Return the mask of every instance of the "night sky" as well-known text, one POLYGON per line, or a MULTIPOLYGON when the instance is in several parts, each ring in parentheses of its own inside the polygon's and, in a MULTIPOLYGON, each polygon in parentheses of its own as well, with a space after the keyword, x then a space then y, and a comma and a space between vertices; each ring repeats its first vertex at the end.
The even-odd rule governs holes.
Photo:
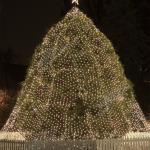
POLYGON ((29 61, 35 48, 41 41, 43 37, 51 26, 57 22, 57 21, 62 18, 60 17, 63 9, 63 5, 64 5, 62 0, 53 0, 55 1, 49 0, 40 1, 34 0, 14 0, 12 1, 6 0, 2 2, 1 1, 0 14, 0 54, 8 52, 12 54, 13 56, 11 62, 17 64, 21 64, 26 65, 29 61))

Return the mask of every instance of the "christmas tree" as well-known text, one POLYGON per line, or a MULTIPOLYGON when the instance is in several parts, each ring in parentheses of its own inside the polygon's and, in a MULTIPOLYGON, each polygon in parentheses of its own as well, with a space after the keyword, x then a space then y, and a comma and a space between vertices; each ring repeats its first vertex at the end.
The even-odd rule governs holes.
POLYGON ((94 139, 118 137, 124 136, 127 132, 132 131, 146 130, 148 126, 141 110, 135 99, 132 85, 125 75, 124 70, 114 49, 111 43, 104 34, 99 31, 88 17, 75 7, 71 11, 67 13, 63 20, 59 22, 49 30, 42 42, 36 49, 24 83, 21 91, 18 97, 16 105, 13 111, 3 129, 5 131, 17 131, 25 134, 26 139, 43 139, 56 140, 79 139, 94 139), (44 137, 42 137, 42 133, 44 133, 44 137))

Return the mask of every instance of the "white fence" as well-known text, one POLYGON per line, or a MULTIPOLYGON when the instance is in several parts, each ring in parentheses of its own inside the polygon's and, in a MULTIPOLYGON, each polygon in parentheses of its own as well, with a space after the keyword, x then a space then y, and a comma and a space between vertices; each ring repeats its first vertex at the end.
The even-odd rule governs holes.
POLYGON ((89 140, 73 141, 69 141, 51 142, 40 141, 32 142, 27 142, 24 140, 14 140, 2 139, 1 137, 0 144, 0 150, 150 150, 150 133, 131 133, 122 138, 118 139, 113 139, 95 140, 89 140))

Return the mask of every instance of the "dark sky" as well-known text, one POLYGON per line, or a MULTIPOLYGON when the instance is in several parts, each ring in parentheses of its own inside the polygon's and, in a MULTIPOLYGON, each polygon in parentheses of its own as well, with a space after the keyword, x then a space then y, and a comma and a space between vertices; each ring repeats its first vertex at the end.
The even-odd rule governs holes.
POLYGON ((63 9, 63 0, 44 0, 40 1, 36 0, 17 0, 9 1, 11 0, 6 0, 0 3, 0 54, 9 50, 9 54, 10 52, 13 56, 13 58, 12 62, 18 64, 27 64, 35 48, 41 41, 43 37, 46 33, 50 26, 57 22, 61 17, 61 13, 63 9))

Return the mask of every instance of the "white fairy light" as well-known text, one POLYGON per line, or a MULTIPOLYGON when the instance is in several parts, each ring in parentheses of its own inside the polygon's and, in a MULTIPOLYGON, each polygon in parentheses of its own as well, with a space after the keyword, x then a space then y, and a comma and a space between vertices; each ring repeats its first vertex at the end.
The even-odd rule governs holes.
MULTIPOLYGON (((26 132, 26 139, 41 139, 44 137, 39 133, 44 131, 46 139, 53 141, 71 139, 71 140, 82 139, 95 139, 111 137, 119 137, 132 130, 146 129, 146 122, 141 110, 138 105, 135 99, 132 88, 126 78, 118 57, 111 43, 104 34, 103 34, 96 28, 91 20, 86 15, 79 11, 74 12, 74 9, 67 14, 63 20, 59 22, 56 26, 51 28, 48 32, 41 45, 37 47, 23 87, 17 100, 15 108, 3 129, 7 131, 15 131, 26 132)), ((78 0, 73 0, 73 2, 78 4, 78 0)))

